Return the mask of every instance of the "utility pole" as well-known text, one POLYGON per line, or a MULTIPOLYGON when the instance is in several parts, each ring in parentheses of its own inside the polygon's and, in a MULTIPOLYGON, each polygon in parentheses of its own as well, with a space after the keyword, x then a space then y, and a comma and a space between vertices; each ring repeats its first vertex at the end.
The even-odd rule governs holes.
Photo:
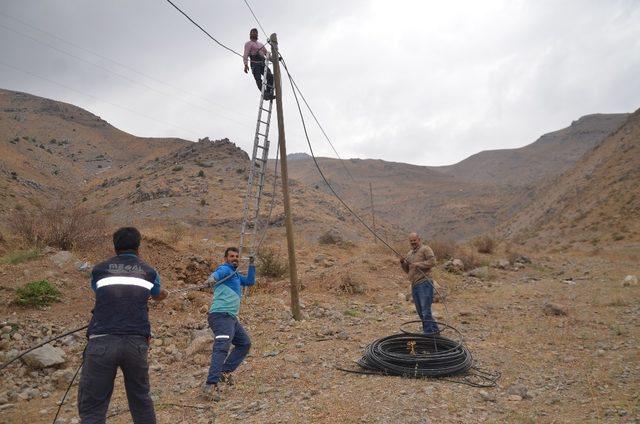
MULTIPOLYGON (((372 215, 372 227, 375 234, 376 229, 375 226, 375 216, 373 199, 372 184, 373 183, 369 182, 370 194, 371 213, 372 215)), ((377 243, 377 239, 374 235, 374 243, 377 243)))
POLYGON ((283 199, 288 250, 290 281, 291 307, 292 316, 296 320, 300 320, 301 316, 298 291, 299 287, 297 273, 294 242, 293 227, 290 205, 288 181, 287 160, 285 134, 284 120, 282 104, 282 88, 278 49, 277 35, 273 33, 270 38, 272 47, 272 55, 274 74, 278 128, 279 135, 278 139, 280 152, 280 159, 283 199))

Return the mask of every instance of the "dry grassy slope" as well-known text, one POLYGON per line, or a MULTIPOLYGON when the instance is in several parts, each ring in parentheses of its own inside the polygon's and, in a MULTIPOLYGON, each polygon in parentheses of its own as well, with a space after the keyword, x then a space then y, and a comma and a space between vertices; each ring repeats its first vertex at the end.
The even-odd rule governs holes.
POLYGON ((524 185, 534 183, 543 179, 556 176, 568 169, 584 154, 605 138, 617 130, 625 121, 629 114, 593 114, 584 116, 573 122, 569 127, 543 135, 533 143, 521 148, 485 151, 475 154, 464 160, 451 166, 437 167, 433 169, 455 177, 460 180, 509 185, 524 185))
POLYGON ((530 204, 509 223, 507 230, 510 234, 532 243, 549 244, 568 248, 582 245, 613 246, 621 246, 640 241, 640 193, 638 189, 640 178, 640 109, 630 116, 620 129, 592 149, 571 169, 548 184, 540 187, 530 204))
POLYGON ((64 190, 80 191, 86 188, 86 183, 112 171, 148 157, 157 156, 189 143, 185 140, 140 138, 120 131, 98 117, 76 106, 23 93, 0 89, 0 200, 0 214, 22 200, 53 196, 64 190))
MULTIPOLYGON (((492 230, 503 214, 503 207, 510 204, 510 200, 517 190, 493 185, 462 182, 453 177, 426 167, 375 160, 351 159, 342 163, 338 159, 320 158, 319 163, 330 183, 344 199, 370 221, 371 217, 369 182, 372 183, 376 219, 381 219, 397 225, 407 231, 419 230, 429 237, 461 239, 492 230)), ((306 184, 328 191, 311 159, 296 155, 289 165, 291 177, 302 181, 306 184)))

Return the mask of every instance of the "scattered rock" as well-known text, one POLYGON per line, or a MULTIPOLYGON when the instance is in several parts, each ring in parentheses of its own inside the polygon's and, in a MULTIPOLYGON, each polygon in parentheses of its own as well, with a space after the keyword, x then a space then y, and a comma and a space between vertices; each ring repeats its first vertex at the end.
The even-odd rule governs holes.
POLYGON ((543 310, 546 315, 562 316, 567 315, 567 311, 565 306, 559 304, 553 303, 545 303, 543 306, 543 310))
POLYGON ((15 341, 19 341, 23 339, 23 335, 17 332, 10 337, 15 341))
POLYGON ((86 261, 78 261, 74 263, 76 270, 83 272, 91 272, 93 266, 90 262, 86 261))
POLYGON ((481 267, 475 268, 468 272, 468 275, 483 280, 485 280, 489 278, 489 269, 486 265, 481 267))
POLYGON ((444 269, 448 272, 458 274, 462 273, 464 269, 464 264, 462 260, 458 259, 451 259, 444 263, 444 269))
POLYGON ((50 376, 56 387, 60 389, 65 388, 68 386, 73 378, 74 374, 71 370, 65 369, 60 369, 62 370, 57 370, 50 376))
POLYGON ((28 353, 21 358, 23 362, 32 368, 41 369, 66 363, 65 353, 64 351, 49 344, 43 346, 28 353))
POLYGON ((524 399, 521 396, 517 395, 510 395, 506 398, 510 401, 521 401, 524 399))
POLYGON ((273 357, 277 356, 280 352, 281 351, 275 350, 273 351, 268 351, 262 354, 264 355, 261 356, 266 357, 273 357))
POLYGON ((53 263, 59 267, 63 267, 66 263, 73 259, 73 255, 71 252, 67 251, 59 251, 53 255, 49 257, 49 258, 53 263))
POLYGON ((532 398, 531 397, 528 393, 528 391, 527 387, 521 384, 514 384, 507 389, 506 393, 509 395, 515 395, 519 397, 521 398, 519 400, 532 398))
POLYGON ((633 287, 638 286, 639 282, 638 277, 635 275, 626 275, 622 282, 622 286, 625 287, 633 287))
POLYGON ((492 393, 488 392, 484 390, 480 390, 479 393, 480 397, 486 402, 496 402, 496 395, 492 393))
POLYGON ((494 262, 493 266, 496 268, 500 269, 504 269, 502 270, 509 268, 510 264, 511 263, 507 260, 505 259, 501 259, 494 262))
POLYGON ((203 351, 206 349, 210 348, 212 341, 212 337, 199 337, 194 339, 189 346, 185 351, 186 357, 190 357, 203 351))

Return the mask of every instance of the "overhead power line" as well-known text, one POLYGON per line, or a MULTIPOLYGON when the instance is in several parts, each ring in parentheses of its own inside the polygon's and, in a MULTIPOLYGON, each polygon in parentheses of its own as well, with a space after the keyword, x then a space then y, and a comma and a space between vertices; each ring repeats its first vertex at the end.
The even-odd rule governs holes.
POLYGON ((10 31, 47 47, 60 53, 64 54, 77 60, 114 75, 125 80, 131 84, 139 86, 175 101, 179 101, 187 105, 215 115, 223 119, 245 127, 250 127, 246 123, 227 116, 223 115, 218 112, 174 96, 171 94, 157 89, 145 83, 133 79, 126 75, 120 73, 81 57, 63 49, 4 25, 0 23, 0 28, 10 31))
POLYGON ((250 116, 234 110, 230 110, 227 105, 222 105, 204 97, 197 93, 187 90, 172 83, 147 74, 114 59, 92 50, 52 33, 39 28, 32 24, 23 20, 7 14, 0 11, 0 15, 19 23, 24 26, 43 34, 50 38, 55 39, 74 48, 106 61, 158 84, 166 86, 176 91, 199 100, 207 103, 213 106, 246 118, 251 118, 250 116))
POLYGON ((196 22, 173 2, 170 0, 165 0, 170 4, 198 28, 212 40, 220 46, 232 53, 240 57, 243 57, 243 55, 232 49, 216 39, 208 32, 201 26, 196 22))

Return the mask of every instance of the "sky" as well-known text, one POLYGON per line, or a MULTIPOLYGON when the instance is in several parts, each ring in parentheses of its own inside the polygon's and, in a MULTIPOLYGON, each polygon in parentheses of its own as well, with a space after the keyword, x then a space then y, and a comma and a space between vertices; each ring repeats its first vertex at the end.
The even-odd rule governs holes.
MULTIPOLYGON (((313 1, 253 0, 249 2, 267 33, 277 32, 280 50, 292 74, 341 158, 369 158, 431 166, 453 164, 479 151, 520 147, 587 114, 631 112, 640 108, 640 0, 531 0, 435 1, 335 0, 313 1)), ((243 73, 242 59, 211 41, 165 0, 2 0, 0 8, 0 87, 63 101, 85 108, 126 132, 143 137, 178 137, 190 140, 228 138, 248 152, 253 144, 259 95, 251 75, 243 73)), ((258 26, 243 0, 172 0, 217 39, 240 53, 251 27, 258 26)), ((284 79, 283 98, 288 153, 309 151, 288 80, 284 79)), ((307 112, 306 117, 312 145, 317 156, 337 156, 307 112)), ((274 115, 271 139, 277 135, 274 115)))

